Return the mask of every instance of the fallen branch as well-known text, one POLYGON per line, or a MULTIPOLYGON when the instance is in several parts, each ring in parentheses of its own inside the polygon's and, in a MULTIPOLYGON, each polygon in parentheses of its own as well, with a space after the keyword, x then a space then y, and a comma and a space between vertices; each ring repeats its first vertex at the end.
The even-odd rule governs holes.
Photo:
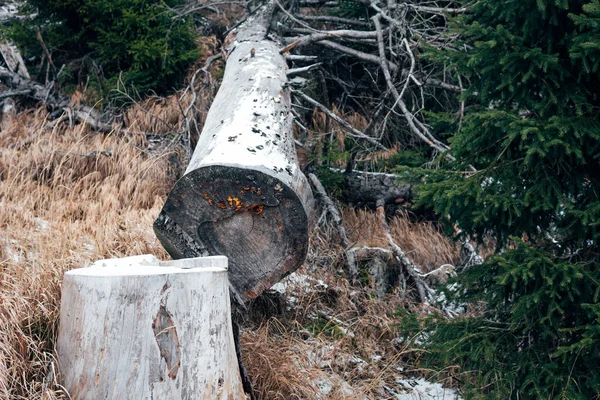
MULTIPOLYGON (((380 64, 380 60, 377 56, 367 53, 342 45, 338 43, 327 40, 324 40, 316 43, 352 56, 362 60, 377 64, 380 64)), ((390 70, 395 71, 399 68, 395 63, 388 61, 388 65, 390 70)))
POLYGON ((467 7, 457 8, 431 7, 406 3, 399 5, 402 7, 407 7, 411 8, 415 10, 439 15, 450 14, 454 15, 463 13, 467 12, 467 7))
POLYGON ((340 237, 342 245, 344 248, 348 265, 348 274, 351 281, 356 281, 358 274, 354 253, 350 248, 351 244, 348 238, 342 219, 340 212, 334 202, 330 199, 320 181, 314 174, 310 173, 308 176, 312 184, 323 203, 326 209, 332 217, 335 225, 340 237))
POLYGON ((6 64, 9 70, 18 74, 27 79, 30 79, 30 76, 28 72, 23 59, 19 51, 15 45, 9 42, 0 43, 0 53, 6 64))
POLYGON ((339 2, 334 0, 302 0, 297 4, 301 7, 337 7, 339 6, 339 2))
POLYGON ((74 118, 83 123, 86 123, 96 130, 104 132, 108 132, 112 130, 112 125, 107 123, 102 120, 102 116, 92 108, 86 105, 72 106, 69 98, 62 93, 52 90, 54 86, 46 87, 34 81, 23 77, 16 73, 0 67, 0 80, 14 90, 13 95, 27 96, 43 103, 52 110, 60 111, 66 109, 72 109, 74 118))
POLYGON ((369 27, 372 25, 366 21, 355 20, 332 16, 316 16, 296 15, 296 18, 306 21, 329 22, 337 23, 342 24, 369 27))
POLYGON ((299 55, 285 54, 285 56, 286 60, 291 61, 314 61, 319 59, 319 57, 317 56, 303 55, 299 55))
POLYGON ((333 31, 317 32, 311 34, 299 37, 295 37, 287 39, 290 43, 300 42, 296 45, 298 46, 308 45, 307 44, 321 41, 334 38, 366 39, 376 38, 378 32, 372 31, 341 30, 331 30, 333 31))
MULTIPOLYGON (((378 35, 379 63, 383 71, 386 82, 396 101, 395 104, 399 105, 413 134, 437 151, 441 153, 446 153, 450 148, 433 137, 427 130, 423 131, 416 126, 414 116, 408 109, 400 94, 393 83, 385 53, 383 37, 383 33, 381 28, 380 15, 376 15, 372 19, 375 25, 378 35)), ((406 41, 404 40, 411 59, 411 63, 414 63, 414 58, 406 41)), ((456 160, 451 154, 446 154, 446 158, 452 161, 456 160)))
POLYGON ((325 106, 300 91, 293 91, 294 94, 296 94, 326 114, 331 118, 349 130, 348 135, 358 138, 366 140, 374 145, 378 148, 387 151, 388 149, 375 139, 364 134, 356 129, 348 122, 342 118, 335 114, 325 106))
POLYGON ((286 73, 288 77, 311 71, 318 68, 318 67, 322 65, 322 63, 317 63, 308 66, 297 68, 292 69, 288 69, 286 73))
POLYGON ((405 253, 395 242, 392 237, 390 228, 386 220, 384 208, 384 202, 382 198, 377 204, 376 212, 385 235, 395 257, 402 265, 407 274, 412 278, 416 285, 418 293, 422 303, 427 304, 431 304, 434 300, 434 290, 429 287, 423 279, 423 274, 419 267, 412 263, 405 253))

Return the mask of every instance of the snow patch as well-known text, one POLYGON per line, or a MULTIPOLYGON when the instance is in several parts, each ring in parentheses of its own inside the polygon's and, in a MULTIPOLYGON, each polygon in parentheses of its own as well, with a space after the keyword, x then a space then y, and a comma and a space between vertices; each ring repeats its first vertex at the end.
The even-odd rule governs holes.
POLYGON ((297 273, 293 273, 288 276, 279 282, 273 285, 270 289, 278 292, 282 294, 286 294, 290 291, 295 290, 301 290, 313 288, 323 289, 327 289, 328 285, 321 280, 317 280, 307 275, 297 273))
POLYGON ((399 400, 461 400, 461 398, 458 394, 455 389, 444 388, 440 383, 432 383, 423 378, 411 379, 397 378, 396 381, 400 385, 411 392, 395 394, 395 398, 399 400))

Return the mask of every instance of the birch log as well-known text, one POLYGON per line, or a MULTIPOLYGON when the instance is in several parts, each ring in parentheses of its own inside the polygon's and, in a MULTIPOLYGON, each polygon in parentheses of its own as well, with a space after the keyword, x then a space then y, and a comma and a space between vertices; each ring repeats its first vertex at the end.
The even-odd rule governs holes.
POLYGON ((196 399, 245 399, 236 356, 230 314, 230 307, 227 277, 227 258, 222 256, 161 262, 151 255, 98 261, 90 267, 69 271, 64 276, 57 350, 62 382, 72 399, 167 399, 171 400, 196 399))
POLYGON ((176 183, 154 225, 154 230, 162 244, 173 258, 194 257, 211 254, 222 254, 228 257, 230 268, 229 278, 232 292, 240 302, 253 298, 302 264, 307 251, 310 213, 313 199, 310 187, 298 164, 292 134, 291 100, 286 73, 286 61, 279 51, 280 45, 265 38, 274 5, 272 1, 240 27, 234 42, 235 49, 228 56, 223 81, 210 109, 199 141, 184 176, 176 183))

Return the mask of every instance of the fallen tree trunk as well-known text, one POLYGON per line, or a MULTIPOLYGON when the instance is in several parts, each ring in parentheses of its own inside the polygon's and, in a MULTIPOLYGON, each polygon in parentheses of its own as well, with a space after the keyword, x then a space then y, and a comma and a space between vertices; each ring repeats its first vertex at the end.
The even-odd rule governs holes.
POLYGON ((278 44, 265 38, 274 6, 272 1, 241 26, 234 41, 235 47, 228 57, 223 81, 210 109, 200 138, 185 174, 175 185, 154 225, 155 233, 172 258, 192 257, 210 254, 223 254, 229 258, 231 288, 238 301, 242 302, 255 297, 302 264, 307 253, 309 225, 313 199, 309 184, 298 166, 292 134, 291 102, 286 73, 287 66, 278 44))
POLYGON ((220 400, 245 398, 238 367, 232 329, 227 274, 227 258, 219 257, 162 262, 150 255, 98 261, 90 267, 66 272, 63 283, 57 351, 62 383, 72 399, 211 399, 220 400))
POLYGON ((359 206, 368 205, 375 209, 377 201, 383 201, 384 204, 388 204, 409 205, 415 196, 414 185, 405 183, 399 180, 396 175, 387 173, 365 172, 356 171, 348 172, 343 172, 340 170, 333 170, 333 172, 338 172, 344 176, 345 188, 342 194, 344 201, 359 206))

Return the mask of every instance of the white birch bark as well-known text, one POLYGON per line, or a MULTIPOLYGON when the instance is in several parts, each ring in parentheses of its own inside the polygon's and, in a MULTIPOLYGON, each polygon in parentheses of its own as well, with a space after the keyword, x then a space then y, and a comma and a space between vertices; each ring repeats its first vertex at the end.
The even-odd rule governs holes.
POLYGON ((227 258, 221 256, 161 262, 151 255, 102 260, 89 267, 67 272, 64 277, 57 350, 62 382, 72 399, 170 399, 245 399, 237 362, 232 329, 227 276, 227 258))
POLYGON ((287 66, 278 44, 266 38, 267 28, 275 3, 270 3, 240 27, 234 42, 235 49, 228 56, 222 84, 212 104, 196 148, 184 176, 177 182, 154 225, 154 229, 162 244, 173 258, 193 257, 211 254, 223 254, 229 258, 231 290, 240 303, 255 297, 301 265, 307 252, 310 217, 313 199, 310 187, 298 164, 292 132, 291 96, 286 74, 287 66))

